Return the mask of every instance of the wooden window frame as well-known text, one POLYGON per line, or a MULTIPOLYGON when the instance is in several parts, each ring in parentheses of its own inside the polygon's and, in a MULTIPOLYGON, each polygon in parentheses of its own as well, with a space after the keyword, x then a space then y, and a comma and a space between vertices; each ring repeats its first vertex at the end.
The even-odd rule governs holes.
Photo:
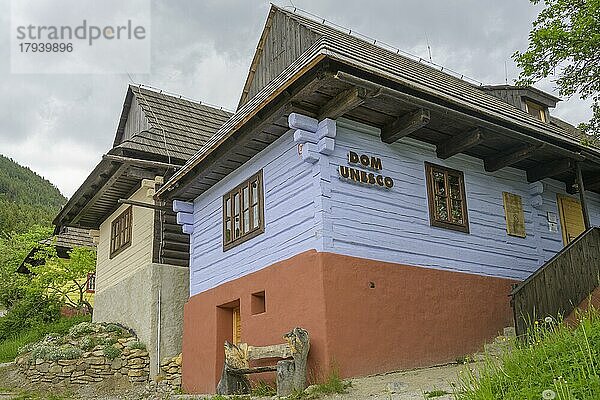
POLYGON ((546 108, 545 106, 535 102, 528 99, 524 99, 526 109, 527 113, 533 116, 543 122, 547 122, 546 117, 546 108), (535 115, 531 113, 532 110, 537 111, 539 116, 539 118, 535 115))
POLYGON ((131 246, 132 236, 132 229, 133 221, 132 206, 128 207, 128 208, 112 221, 110 235, 110 259, 112 259, 123 251, 131 246), (121 228, 123 224, 127 225, 123 229, 121 228))
MULTIPOLYGON (((428 203, 429 209, 430 225, 433 226, 466 233, 470 233, 468 217, 468 210, 465 187, 464 180, 464 173, 461 171, 426 162, 425 165, 428 203), (463 223, 461 224, 437 218, 435 206, 435 191, 433 175, 434 170, 444 174, 444 179, 446 191, 448 194, 448 174, 456 176, 459 180, 460 198, 462 206, 463 223)), ((448 211, 448 215, 451 215, 452 208, 450 195, 446 194, 446 207, 448 211)))
POLYGON ((96 280, 95 272, 93 273, 89 273, 87 274, 86 285, 86 293, 95 293, 95 278, 96 280))
POLYGON ((259 235, 263 233, 265 229, 264 208, 264 192, 263 171, 262 169, 223 196, 222 219, 223 251, 226 251, 259 235), (239 237, 234 237, 235 226, 234 221, 236 215, 235 208, 235 196, 238 196, 240 203, 239 207, 240 225, 241 233, 239 237), (256 204, 252 200, 252 194, 251 183, 258 181, 257 187, 258 191, 257 200, 256 204), (254 207, 258 207, 259 226, 253 228, 254 214, 254 207), (245 231, 243 214, 246 210, 248 211, 249 223, 248 221, 249 230, 245 231), (243 203, 244 195, 243 190, 248 187, 248 197, 249 203, 247 209, 243 203), (228 219, 231 223, 231 227, 232 237, 227 241, 227 227, 228 219), (230 200, 230 218, 227 214, 227 201, 230 200))

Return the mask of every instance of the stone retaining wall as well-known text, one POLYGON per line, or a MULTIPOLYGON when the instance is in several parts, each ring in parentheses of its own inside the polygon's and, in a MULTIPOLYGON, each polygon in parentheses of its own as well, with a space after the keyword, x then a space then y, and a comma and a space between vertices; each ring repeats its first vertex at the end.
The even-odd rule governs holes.
POLYGON ((31 360, 25 356, 16 358, 16 364, 31 382, 57 383, 66 382, 73 384, 87 384, 91 382, 99 382, 109 377, 126 378, 131 382, 147 382, 149 377, 149 356, 147 351, 143 349, 126 347, 132 338, 119 340, 114 346, 121 349, 121 354, 113 359, 105 355, 102 346, 96 346, 91 351, 83 353, 80 358, 74 359, 47 360, 41 359, 31 360))
POLYGON ((161 363, 160 368, 161 372, 159 375, 160 381, 164 382, 170 385, 175 388, 180 388, 182 383, 181 372, 182 358, 182 354, 180 354, 175 357, 165 359, 161 363))

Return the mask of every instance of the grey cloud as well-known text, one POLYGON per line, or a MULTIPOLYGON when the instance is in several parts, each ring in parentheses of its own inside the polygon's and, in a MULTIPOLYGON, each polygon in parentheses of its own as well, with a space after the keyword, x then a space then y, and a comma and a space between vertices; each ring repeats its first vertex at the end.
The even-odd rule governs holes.
MULTIPOLYGON (((0 40, 0 85, 3 95, 0 99, 0 152, 14 158, 55 182, 66 195, 70 195, 94 166, 101 154, 111 146, 129 78, 127 74, 97 75, 26 75, 10 74, 7 28, 0 40)), ((511 81, 518 73, 510 58, 513 51, 526 48, 528 31, 539 10, 524 0, 484 1, 362 0, 331 1, 315 0, 282 0, 277 3, 286 6, 293 4, 342 25, 427 59, 427 34, 434 61, 486 83, 504 83, 504 61, 511 81)), ((254 51, 269 9, 268 0, 151 0, 152 69, 150 74, 130 74, 134 82, 147 84, 192 98, 231 108, 235 107, 254 51)), ((572 99, 559 105, 554 114, 575 123, 585 119, 590 115, 587 103, 572 99)), ((10 26, 8 0, 0 3, 0 25, 10 26)), ((45 12, 61 17, 66 10, 51 6, 45 12)), ((552 83, 542 82, 539 88, 552 90, 552 83)), ((118 9, 104 8, 107 13, 118 9)))

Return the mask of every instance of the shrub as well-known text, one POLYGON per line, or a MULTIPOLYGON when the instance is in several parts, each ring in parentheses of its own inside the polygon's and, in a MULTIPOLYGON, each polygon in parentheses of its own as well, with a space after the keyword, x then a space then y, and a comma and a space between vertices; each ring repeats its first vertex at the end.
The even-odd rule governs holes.
POLYGON ((47 296, 43 294, 34 292, 26 294, 23 298, 16 301, 8 311, 5 316, 0 318, 0 341, 4 341, 17 335, 22 332, 40 325, 56 322, 60 317, 60 311, 61 303, 56 298, 47 296))
POLYGON ((102 339, 102 344, 105 345, 113 345, 117 343, 118 342, 116 338, 110 337, 102 339))
POLYGON ((108 360, 113 360, 118 357, 122 354, 121 350, 111 345, 107 345, 103 347, 103 352, 106 358, 110 359, 108 360))
POLYGON ((99 330, 98 325, 94 324, 90 322, 83 322, 79 324, 72 327, 69 331, 69 333, 72 337, 77 338, 88 334, 97 332, 99 330))
POLYGON ((32 347, 30 355, 32 360, 39 359, 54 361, 62 359, 76 359, 81 356, 82 352, 79 348, 71 345, 58 345, 42 341, 35 344, 32 347))
POLYGON ((119 337, 122 336, 127 333, 127 330, 120 326, 114 323, 109 323, 104 327, 104 331, 112 333, 119 337))
POLYGON ((146 345, 139 341, 135 341, 131 343, 126 346, 130 349, 137 349, 146 350, 146 345))
POLYGON ((85 336, 80 339, 79 343, 80 347, 83 351, 89 351, 93 349, 98 343, 98 341, 96 337, 92 336, 85 336))

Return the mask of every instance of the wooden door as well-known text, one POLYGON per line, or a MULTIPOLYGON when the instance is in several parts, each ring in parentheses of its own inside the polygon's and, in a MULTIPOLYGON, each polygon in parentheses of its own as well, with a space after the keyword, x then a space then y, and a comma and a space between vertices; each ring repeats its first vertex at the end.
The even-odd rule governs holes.
POLYGON ((233 315, 232 322, 233 320, 232 333, 232 340, 233 344, 239 344, 241 341, 241 320, 240 309, 241 308, 237 307, 233 309, 233 315))
POLYGON ((558 205, 564 245, 566 245, 576 239, 579 235, 585 231, 585 225, 581 205, 579 201, 572 197, 564 195, 558 194, 558 205))

